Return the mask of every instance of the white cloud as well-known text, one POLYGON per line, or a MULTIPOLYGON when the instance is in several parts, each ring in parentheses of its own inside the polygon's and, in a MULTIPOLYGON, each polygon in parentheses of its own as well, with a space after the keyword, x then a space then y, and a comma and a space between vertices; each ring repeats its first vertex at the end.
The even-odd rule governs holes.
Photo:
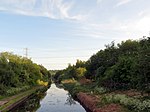
POLYGON ((127 4, 128 3, 132 1, 133 0, 119 0, 119 1, 116 5, 116 7, 127 4))
POLYGON ((77 36, 84 37, 89 37, 94 39, 107 40, 114 40, 118 42, 132 38, 133 39, 138 39, 143 37, 143 36, 148 34, 150 30, 150 24, 149 19, 150 21, 150 15, 144 15, 146 16, 137 19, 131 20, 118 20, 120 19, 113 20, 107 23, 88 23, 88 22, 81 25, 81 27, 79 29, 78 33, 75 32, 77 36))
POLYGON ((1 10, 14 13, 26 15, 33 16, 42 16, 51 18, 56 19, 67 19, 82 20, 84 17, 84 15, 80 14, 70 15, 69 11, 71 11, 73 7, 73 2, 66 2, 63 0, 0 0, 0 10, 1 10))
POLYGON ((150 23, 149 19, 150 21, 150 16, 146 16, 142 18, 137 22, 136 27, 137 30, 140 30, 144 32, 145 31, 149 32, 150 30, 150 23))
MULTIPOLYGON (((40 16, 52 18, 57 19, 63 19, 80 20, 77 30, 79 31, 75 31, 75 35, 78 36, 88 37, 105 39, 106 38, 112 38, 116 39, 120 38, 121 35, 124 35, 124 38, 128 37, 132 37, 134 34, 141 35, 150 30, 150 24, 149 19, 150 21, 150 16, 148 16, 149 12, 149 9, 145 11, 141 10, 138 15, 141 16, 138 18, 133 20, 131 17, 129 21, 125 19, 120 19, 115 16, 115 14, 111 15, 107 15, 105 11, 106 10, 99 9, 99 7, 95 7, 91 8, 91 10, 95 10, 90 12, 89 9, 85 16, 79 12, 81 11, 76 10, 75 9, 76 13, 73 13, 74 6, 75 2, 71 0, 66 2, 65 0, 0 0, 0 10, 2 10, 19 14, 27 15, 32 16, 40 16), (103 19, 102 19, 98 16, 101 16, 102 13, 102 18, 105 18, 103 19), (98 17, 99 17, 99 19, 94 19, 98 17), (104 12, 105 14, 103 14, 103 10, 104 12)), ((120 6, 128 3, 134 0, 116 0, 119 1, 116 6, 120 6)), ((103 6, 104 8, 102 9, 108 8, 108 7, 112 9, 113 5, 109 6, 103 6)), ((97 4, 99 4, 104 0, 96 0, 97 4)), ((83 12, 87 12, 86 11, 83 7, 83 12)), ((120 15, 122 16, 121 12, 120 15)), ((115 2, 114 2, 112 3, 117 3, 115 2)), ((111 12, 112 11, 108 12, 111 13, 111 12)))

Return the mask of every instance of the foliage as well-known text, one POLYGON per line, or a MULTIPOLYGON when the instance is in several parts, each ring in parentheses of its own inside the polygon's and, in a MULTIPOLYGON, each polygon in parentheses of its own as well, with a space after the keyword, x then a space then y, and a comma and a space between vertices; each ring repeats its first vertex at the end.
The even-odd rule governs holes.
POLYGON ((99 86, 103 86, 108 88, 112 90, 117 89, 129 89, 133 88, 134 89, 138 89, 144 92, 150 93, 150 67, 150 37, 149 37, 138 40, 140 41, 130 40, 124 41, 116 46, 115 45, 113 41, 112 43, 108 45, 107 44, 105 49, 98 52, 89 59, 86 64, 86 69, 87 71, 85 75, 88 78, 97 82, 99 86))
POLYGON ((40 81, 42 80, 37 80, 37 84, 43 86, 48 86, 48 82, 40 81))
POLYGON ((31 87, 29 86, 22 86, 24 87, 20 87, 14 88, 15 87, 10 88, 7 90, 6 91, 5 95, 8 95, 6 96, 10 95, 14 95, 19 92, 27 90, 31 87))
POLYGON ((50 76, 51 76, 48 70, 41 65, 37 65, 37 64, 32 62, 30 59, 23 57, 15 55, 11 53, 5 52, 1 53, 0 54, 0 94, 4 95, 9 94, 13 94, 18 92, 24 90, 24 87, 30 87, 38 85, 37 80, 43 81, 45 82, 49 82, 50 80, 50 76))
POLYGON ((141 93, 145 92, 150 93, 150 46, 150 37, 149 37, 138 40, 127 40, 120 43, 116 46, 114 42, 110 43, 112 44, 104 45, 107 47, 103 50, 101 50, 92 56, 90 58, 87 62, 85 62, 78 60, 77 61, 75 65, 70 65, 65 69, 60 72, 56 72, 55 79, 60 81, 61 83, 61 80, 70 79, 74 78, 74 79, 78 80, 82 77, 85 77, 95 82, 97 82, 97 86, 102 87, 108 88, 109 90, 128 89, 137 89, 143 92, 141 92, 141 93))
POLYGON ((86 68, 82 68, 80 67, 76 69, 76 76, 78 79, 84 77, 84 75, 86 72, 86 68))
POLYGON ((109 91, 105 88, 103 87, 95 87, 94 89, 94 93, 97 94, 103 94, 109 91))
POLYGON ((73 79, 69 79, 61 81, 62 84, 67 83, 76 83, 77 81, 73 79))
POLYGON ((76 79, 77 80, 85 76, 86 70, 85 66, 85 62, 83 61, 77 60, 76 65, 73 65, 69 64, 67 68, 63 70, 57 71, 53 78, 55 79, 53 80, 60 83, 62 80, 72 79, 76 79))
POLYGON ((89 93, 93 91, 94 87, 93 89, 93 85, 80 85, 80 84, 76 82, 77 83, 63 83, 64 88, 68 90, 74 98, 77 94, 77 93, 82 92, 89 92, 89 93))
POLYGON ((149 112, 150 110, 150 100, 146 100, 142 101, 141 100, 129 97, 128 97, 125 95, 118 94, 116 95, 105 95, 102 97, 102 101, 106 103, 118 103, 125 106, 126 107, 127 107, 131 110, 133 110, 137 112, 149 112))
POLYGON ((150 37, 149 37, 138 40, 127 40, 115 45, 115 43, 108 44, 104 50, 101 50, 95 54, 91 56, 87 62, 84 62, 77 60, 77 63, 74 65, 70 65, 65 69, 56 73, 55 78, 55 80, 59 80, 59 82, 66 82, 66 80, 69 80, 74 79, 78 81, 76 82, 76 81, 72 83, 63 83, 64 87, 74 96, 78 93, 80 92, 84 92, 93 93, 102 96, 102 100, 104 104, 109 103, 118 103, 128 108, 129 110, 137 112, 149 112, 150 110, 150 100, 147 98, 143 100, 142 99, 138 99, 119 94, 115 95, 108 94, 108 92, 124 90, 128 90, 132 89, 137 90, 144 96, 149 97, 150 93, 150 37), (82 83, 80 79, 82 78, 82 77, 90 80, 92 84, 86 85, 82 83))

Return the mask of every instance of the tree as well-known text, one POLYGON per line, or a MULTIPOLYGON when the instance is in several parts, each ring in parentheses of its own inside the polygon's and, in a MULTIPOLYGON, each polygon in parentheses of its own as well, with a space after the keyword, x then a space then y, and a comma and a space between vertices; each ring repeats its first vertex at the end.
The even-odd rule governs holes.
POLYGON ((76 73, 77 77, 76 75, 77 79, 78 79, 82 78, 82 76, 83 78, 86 72, 86 68, 82 68, 80 67, 76 69, 76 73))

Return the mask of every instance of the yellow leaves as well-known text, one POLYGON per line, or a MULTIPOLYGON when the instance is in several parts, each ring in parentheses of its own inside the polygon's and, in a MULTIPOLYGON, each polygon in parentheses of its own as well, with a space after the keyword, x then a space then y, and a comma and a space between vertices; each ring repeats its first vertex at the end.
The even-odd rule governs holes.
POLYGON ((43 86, 47 86, 48 84, 48 82, 41 81, 39 78, 37 81, 37 84, 43 86))
POLYGON ((79 67, 79 68, 76 69, 76 70, 78 77, 79 78, 83 77, 86 71, 86 68, 79 67))
POLYGON ((62 84, 69 83, 74 83, 78 82, 74 79, 69 79, 61 81, 62 84))

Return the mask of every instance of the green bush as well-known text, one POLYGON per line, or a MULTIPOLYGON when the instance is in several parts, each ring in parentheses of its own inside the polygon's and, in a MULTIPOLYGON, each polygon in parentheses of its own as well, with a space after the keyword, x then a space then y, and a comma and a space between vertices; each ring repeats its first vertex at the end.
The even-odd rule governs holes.
POLYGON ((89 86, 85 85, 80 85, 80 83, 64 83, 63 85, 65 89, 69 91, 72 96, 74 97, 78 94, 76 93, 83 92, 92 92, 94 88, 92 86, 88 85, 89 86))
POLYGON ((102 101, 106 103, 118 103, 122 105, 123 105, 131 110, 135 111, 136 112, 150 112, 150 100, 146 100, 142 101, 139 99, 134 99, 136 98, 127 97, 126 95, 122 95, 118 94, 116 95, 105 95, 102 97, 102 101))
POLYGON ((20 87, 16 88, 12 87, 5 91, 5 95, 13 95, 22 91, 28 90, 30 87, 31 86, 22 86, 24 87, 20 87))
POLYGON ((99 94, 103 94, 107 92, 108 90, 102 87, 95 87, 94 89, 94 93, 99 94))
POLYGON ((4 95, 6 90, 6 87, 4 85, 0 84, 0 95, 4 95))

